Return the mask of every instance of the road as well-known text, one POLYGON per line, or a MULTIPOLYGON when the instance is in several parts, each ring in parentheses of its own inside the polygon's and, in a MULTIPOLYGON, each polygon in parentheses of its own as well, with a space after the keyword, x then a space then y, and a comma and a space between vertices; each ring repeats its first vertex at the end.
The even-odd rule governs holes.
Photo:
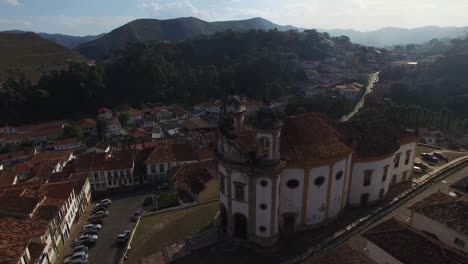
POLYGON ((375 83, 378 81, 380 71, 369 75, 368 85, 366 86, 366 90, 364 94, 354 108, 352 112, 351 112, 347 115, 342 117, 341 121, 347 121, 353 117, 363 106, 365 101, 365 96, 370 93, 371 93, 375 83))
POLYGON ((103 219, 102 230, 98 233, 99 237, 94 247, 89 251, 88 262, 90 264, 105 264, 118 263, 122 255, 125 246, 116 243, 117 234, 124 230, 131 230, 135 224, 129 220, 136 209, 140 207, 145 197, 149 195, 148 191, 136 191, 132 193, 127 193, 122 195, 109 197, 112 199, 112 204, 109 208, 109 216, 103 219))

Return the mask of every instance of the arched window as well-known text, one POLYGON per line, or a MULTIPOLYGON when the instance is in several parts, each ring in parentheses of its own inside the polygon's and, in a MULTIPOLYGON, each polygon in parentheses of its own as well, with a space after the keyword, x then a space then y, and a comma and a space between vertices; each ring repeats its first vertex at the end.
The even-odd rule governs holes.
POLYGON ((292 179, 286 182, 287 187, 293 189, 297 188, 300 184, 298 180, 292 179))
POLYGON ((323 185, 323 184, 325 181, 325 177, 321 176, 320 176, 316 178, 314 182, 315 184, 315 185, 319 186, 323 185))
POLYGON ((259 156, 263 158, 268 158, 270 151, 270 142, 267 138, 263 137, 259 140, 258 150, 259 156))
POLYGON ((338 182, 342 177, 343 175, 343 171, 340 171, 336 173, 335 177, 338 182))

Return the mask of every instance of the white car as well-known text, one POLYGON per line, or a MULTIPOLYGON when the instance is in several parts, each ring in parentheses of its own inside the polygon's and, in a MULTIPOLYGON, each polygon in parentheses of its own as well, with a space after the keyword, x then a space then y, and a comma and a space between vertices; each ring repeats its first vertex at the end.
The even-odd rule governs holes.
POLYGON ((130 236, 131 232, 130 230, 126 230, 122 232, 117 236, 117 242, 120 243, 126 243, 128 240, 130 236))
POLYGON ((88 224, 84 226, 83 225, 83 230, 88 229, 94 229, 99 230, 103 227, 99 224, 88 224))
POLYGON ((422 168, 421 168, 417 166, 413 166, 413 171, 416 173, 423 173, 423 172, 422 168))
POLYGON ((83 245, 78 245, 80 246, 76 246, 73 250, 73 254, 81 252, 83 252, 87 253, 89 249, 87 246, 83 245))
POLYGON ((96 206, 103 205, 109 205, 113 202, 109 199, 104 199, 100 201, 96 204, 96 206))

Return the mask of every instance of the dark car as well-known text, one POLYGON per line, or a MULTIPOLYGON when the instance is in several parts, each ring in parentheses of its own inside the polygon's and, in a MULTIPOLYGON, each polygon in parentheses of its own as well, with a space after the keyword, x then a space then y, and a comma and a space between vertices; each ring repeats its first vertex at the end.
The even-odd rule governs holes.
POLYGON ((444 154, 441 152, 435 152, 434 151, 433 156, 441 160, 448 161, 448 156, 444 154))
POLYGON ((124 231, 119 234, 118 234, 117 238, 117 242, 120 243, 126 243, 128 240, 130 236, 131 232, 130 230, 126 230, 124 231))
POLYGON ((421 155, 423 159, 429 162, 434 163, 438 162, 438 158, 428 153, 422 153, 421 155))
POLYGON ((97 224, 102 225, 103 223, 102 219, 97 219, 93 220, 89 220, 88 223, 93 224, 97 224))
POLYGON ((96 242, 96 240, 94 239, 83 239, 85 240, 81 240, 77 242, 76 243, 77 246, 83 245, 87 247, 88 248, 90 248, 94 246, 96 242))

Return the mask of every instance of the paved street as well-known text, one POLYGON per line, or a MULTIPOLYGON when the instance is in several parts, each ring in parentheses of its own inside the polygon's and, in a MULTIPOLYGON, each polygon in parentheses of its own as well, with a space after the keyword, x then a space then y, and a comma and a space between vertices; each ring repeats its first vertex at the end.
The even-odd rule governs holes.
POLYGON ((347 115, 342 117, 341 121, 347 121, 353 117, 363 106, 365 101, 365 96, 370 93, 371 93, 373 88, 375 84, 378 80, 379 74, 381 72, 378 72, 370 74, 368 81, 369 82, 367 86, 366 85, 366 90, 365 92, 359 101, 354 108, 352 112, 351 112, 347 115))
POLYGON ((140 207, 145 197, 149 195, 149 191, 136 191, 132 193, 128 193, 117 196, 109 196, 112 200, 112 204, 109 209, 109 216, 103 219, 102 229, 99 233, 99 237, 94 247, 89 252, 89 257, 88 264, 105 264, 118 263, 125 247, 116 243, 117 235, 122 231, 127 229, 131 230, 134 224, 130 219, 136 209, 140 207))

